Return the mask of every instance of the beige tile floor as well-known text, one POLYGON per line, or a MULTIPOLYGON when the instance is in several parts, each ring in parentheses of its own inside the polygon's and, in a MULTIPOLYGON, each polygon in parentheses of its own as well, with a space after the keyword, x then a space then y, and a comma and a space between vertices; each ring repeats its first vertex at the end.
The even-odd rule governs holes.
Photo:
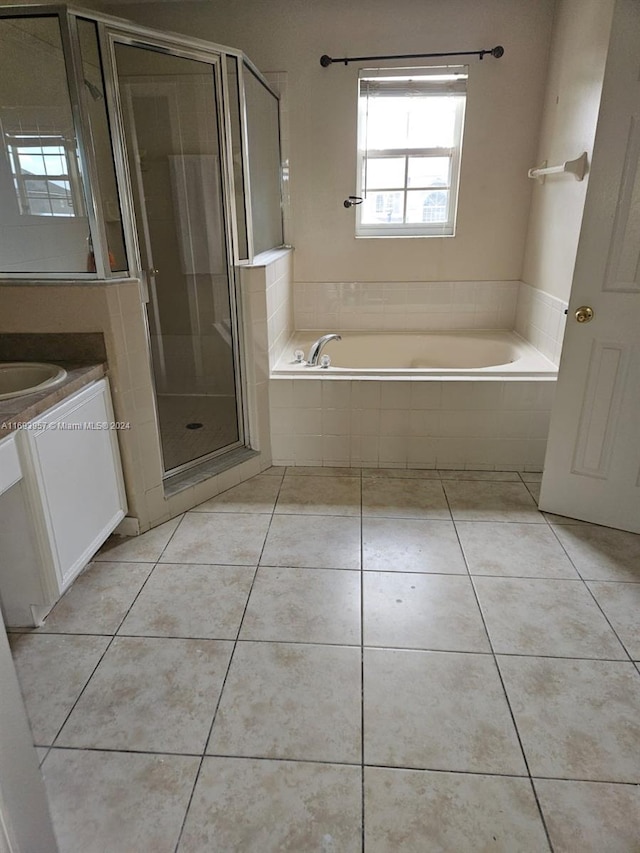
POLYGON ((640 537, 544 514, 535 507, 540 476, 503 472, 306 469, 272 469, 134 540, 112 539, 36 632, 12 634, 12 644, 62 853, 417 853, 499 851, 506 853, 639 853, 640 842, 640 537))

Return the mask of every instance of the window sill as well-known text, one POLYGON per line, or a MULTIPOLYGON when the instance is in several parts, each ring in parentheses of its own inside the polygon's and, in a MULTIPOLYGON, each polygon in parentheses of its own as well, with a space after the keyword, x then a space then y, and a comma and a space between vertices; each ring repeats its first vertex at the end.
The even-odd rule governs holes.
POLYGON ((396 234, 354 234, 356 240, 372 240, 389 239, 449 239, 455 237, 456 233, 446 234, 405 234, 400 233, 396 234))

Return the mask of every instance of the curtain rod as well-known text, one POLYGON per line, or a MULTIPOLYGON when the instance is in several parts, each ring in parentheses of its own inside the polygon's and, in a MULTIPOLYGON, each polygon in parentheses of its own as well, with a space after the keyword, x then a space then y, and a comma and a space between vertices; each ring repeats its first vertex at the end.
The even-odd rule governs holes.
POLYGON ((320 63, 324 68, 334 63, 343 63, 346 65, 350 62, 365 61, 388 60, 422 58, 437 58, 451 56, 462 56, 477 55, 481 61, 487 53, 498 59, 504 55, 504 46, 498 45, 492 49, 475 51, 414 54, 379 56, 370 56, 333 58, 325 54, 320 59, 320 63))

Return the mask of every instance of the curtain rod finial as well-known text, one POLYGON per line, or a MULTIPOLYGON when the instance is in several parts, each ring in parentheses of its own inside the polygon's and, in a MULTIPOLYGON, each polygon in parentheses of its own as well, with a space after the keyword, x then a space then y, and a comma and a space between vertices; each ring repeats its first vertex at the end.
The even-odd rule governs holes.
POLYGON ((496 58, 501 58, 504 54, 504 50, 503 46, 499 45, 495 47, 490 51, 492 55, 496 58))
POLYGON ((332 58, 329 56, 325 54, 326 55, 322 55, 320 59, 320 63, 322 67, 328 67, 331 63, 332 65, 332 58))

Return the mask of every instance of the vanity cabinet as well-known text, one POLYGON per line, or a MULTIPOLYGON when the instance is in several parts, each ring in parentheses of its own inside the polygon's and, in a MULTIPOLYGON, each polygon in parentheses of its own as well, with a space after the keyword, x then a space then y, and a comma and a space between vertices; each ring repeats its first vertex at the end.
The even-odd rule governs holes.
POLYGON ((37 624, 88 562, 125 515, 126 503, 116 432, 107 379, 102 379, 91 384, 42 414, 12 436, 19 459, 22 479, 0 498, 4 503, 6 521, 0 522, 0 595, 7 625, 37 624), (17 542, 21 542, 32 553, 16 567, 17 542), (19 531, 14 527, 20 517, 19 531))

